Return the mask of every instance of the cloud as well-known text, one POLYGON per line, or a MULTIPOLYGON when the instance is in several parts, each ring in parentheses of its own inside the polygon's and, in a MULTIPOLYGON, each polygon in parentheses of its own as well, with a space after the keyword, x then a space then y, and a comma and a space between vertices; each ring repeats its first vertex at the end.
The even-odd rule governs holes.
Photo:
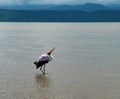
POLYGON ((120 0, 0 0, 0 4, 3 5, 14 5, 19 4, 17 5, 22 4, 77 4, 90 3, 105 3, 103 4, 108 3, 120 3, 120 0))
POLYGON ((15 4, 19 4, 19 1, 21 0, 0 0, 0 5, 4 5, 15 4))
POLYGON ((67 4, 78 3, 78 0, 31 0, 30 4, 31 3, 36 3, 39 4, 37 3, 42 4, 67 4))
POLYGON ((27 4, 31 1, 36 1, 36 3, 40 0, 0 0, 0 5, 16 5, 27 4))
POLYGON ((120 3, 120 0, 82 0, 83 3, 89 2, 92 3, 104 3, 102 4, 107 3, 120 3))
POLYGON ((38 4, 77 4, 90 3, 104 3, 102 4, 109 3, 120 3, 120 0, 30 0, 28 1, 26 0, 27 3, 38 4))

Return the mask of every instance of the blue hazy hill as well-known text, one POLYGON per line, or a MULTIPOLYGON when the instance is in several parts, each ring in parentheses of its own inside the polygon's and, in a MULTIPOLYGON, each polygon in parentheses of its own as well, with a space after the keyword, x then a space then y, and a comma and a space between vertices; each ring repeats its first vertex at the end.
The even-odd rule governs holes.
POLYGON ((56 4, 40 4, 42 5, 38 4, 30 4, 16 5, 0 5, 0 9, 6 9, 11 10, 9 9, 14 10, 74 10, 89 11, 104 10, 120 10, 120 4, 107 4, 105 5, 101 4, 87 3, 86 4, 80 5, 81 4, 77 5, 66 5, 60 4, 62 5, 58 4, 60 5, 56 4))
POLYGON ((119 3, 117 6, 119 7, 115 8, 115 5, 105 5, 99 4, 87 3, 83 5, 35 5, 31 4, 23 5, 12 5, 0 6, 0 22, 120 22, 120 14, 119 3))
POLYGON ((85 3, 87 4, 79 5, 36 5, 38 4, 34 5, 33 4, 21 5, 12 5, 0 6, 0 9, 4 9, 19 10, 73 10, 88 11, 92 11, 101 10, 105 10, 109 9, 105 6, 101 4, 85 3))
POLYGON ((0 22, 120 22, 120 11, 106 10, 103 11, 103 10, 89 12, 83 11, 55 11, 39 10, 0 10, 0 22))
POLYGON ((106 7, 110 8, 108 9, 116 10, 120 10, 120 4, 107 4, 106 7))
POLYGON ((57 10, 75 10, 86 11, 90 11, 103 10, 107 10, 109 9, 101 4, 97 4, 87 3, 83 5, 64 5, 53 7, 57 10))

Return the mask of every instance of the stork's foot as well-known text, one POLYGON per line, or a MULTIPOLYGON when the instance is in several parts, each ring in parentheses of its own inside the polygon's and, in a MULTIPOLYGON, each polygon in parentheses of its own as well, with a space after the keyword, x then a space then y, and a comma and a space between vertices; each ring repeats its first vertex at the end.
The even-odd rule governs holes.
POLYGON ((45 75, 45 72, 43 72, 43 75, 45 75))
POLYGON ((43 74, 45 74, 45 65, 44 63, 43 70, 44 71, 43 74))
POLYGON ((44 71, 43 72, 42 67, 40 67, 41 72, 43 73, 44 71))
POLYGON ((45 73, 46 72, 42 70, 42 69, 41 67, 40 70, 44 75, 45 73))

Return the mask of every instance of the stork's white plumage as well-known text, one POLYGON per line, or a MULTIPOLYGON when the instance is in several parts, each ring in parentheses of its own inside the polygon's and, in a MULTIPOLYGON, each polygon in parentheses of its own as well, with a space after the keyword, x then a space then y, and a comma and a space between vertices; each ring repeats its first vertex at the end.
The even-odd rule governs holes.
POLYGON ((46 54, 42 54, 39 58, 39 61, 52 61, 53 60, 53 56, 51 55, 46 54))
POLYGON ((53 60, 53 56, 51 55, 54 50, 56 47, 55 47, 48 52, 48 53, 40 55, 38 61, 35 61, 34 64, 36 65, 36 69, 38 69, 40 66, 40 70, 44 73, 42 74, 45 74, 45 66, 48 62, 53 60))

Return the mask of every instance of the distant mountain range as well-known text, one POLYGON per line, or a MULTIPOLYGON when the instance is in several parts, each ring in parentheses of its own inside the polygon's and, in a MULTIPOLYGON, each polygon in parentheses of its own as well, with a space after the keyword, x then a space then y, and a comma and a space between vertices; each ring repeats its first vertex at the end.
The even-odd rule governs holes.
POLYGON ((64 11, 68 10, 66 11, 71 10, 76 10, 85 11, 89 11, 104 10, 120 10, 120 4, 114 4, 104 5, 100 4, 86 3, 87 4, 79 5, 40 5, 34 4, 20 5, 8 5, 4 6, 6 5, 2 6, 1 4, 0 9, 8 9, 11 10, 9 9, 14 10, 66 10, 64 11))
POLYGON ((50 11, 44 10, 0 10, 0 22, 120 22, 120 11, 114 10, 104 10, 88 12, 89 11, 55 11, 51 10, 53 11, 48 10, 50 11))
POLYGON ((97 4, 87 3, 83 5, 24 5, 4 6, 0 6, 0 22, 120 22, 120 6, 119 4, 105 5, 97 4))

